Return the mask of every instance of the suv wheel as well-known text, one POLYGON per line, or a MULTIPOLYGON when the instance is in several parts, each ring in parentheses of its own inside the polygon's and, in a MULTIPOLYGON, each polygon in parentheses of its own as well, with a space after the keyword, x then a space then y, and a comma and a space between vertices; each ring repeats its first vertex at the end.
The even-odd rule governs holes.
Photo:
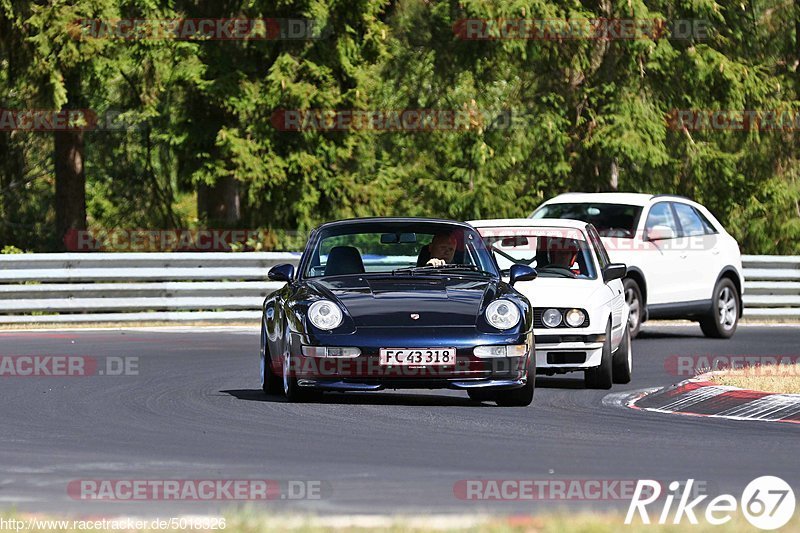
POLYGON ((640 288, 637 282, 630 278, 625 278, 623 281, 625 300, 630 307, 630 311, 628 319, 628 328, 631 338, 635 338, 638 334, 641 326, 644 307, 640 288))
POLYGON ((731 280, 727 278, 723 278, 716 285, 713 292, 712 303, 712 307, 708 315, 700 320, 700 326, 703 332, 707 337, 718 338, 728 338, 732 337, 737 328, 739 315, 739 311, 741 303, 736 288, 731 280))

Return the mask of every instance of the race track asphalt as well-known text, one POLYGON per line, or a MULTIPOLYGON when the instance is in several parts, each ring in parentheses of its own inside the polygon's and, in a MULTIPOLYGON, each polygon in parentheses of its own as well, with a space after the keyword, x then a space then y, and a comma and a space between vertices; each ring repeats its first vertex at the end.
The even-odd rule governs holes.
POLYGON ((750 480, 763 475, 778 475, 800 490, 800 425, 698 418, 635 411, 603 403, 606 394, 671 384, 686 379, 666 370, 671 355, 799 355, 800 327, 742 326, 732 341, 704 339, 697 326, 647 326, 634 344, 634 381, 609 391, 585 390, 581 375, 538 379, 533 405, 527 408, 506 408, 470 402, 464 393, 453 391, 414 391, 327 395, 320 403, 292 404, 260 393, 258 371, 259 335, 257 329, 231 329, 23 331, 0 331, 0 355, 73 355, 94 357, 104 369, 108 357, 124 357, 137 364, 136 374, 120 376, 0 377, 2 407, 0 441, 0 508, 85 515, 159 515, 182 513, 210 513, 239 504, 225 501, 177 501, 114 502, 86 501, 69 496, 69 482, 90 479, 257 479, 322 481, 321 499, 277 500, 252 504, 272 510, 329 513, 505 513, 536 512, 562 507, 614 506, 626 509, 628 501, 474 501, 455 498, 453 488, 459 480, 480 479, 593 480, 700 479, 711 493, 739 493, 750 480))

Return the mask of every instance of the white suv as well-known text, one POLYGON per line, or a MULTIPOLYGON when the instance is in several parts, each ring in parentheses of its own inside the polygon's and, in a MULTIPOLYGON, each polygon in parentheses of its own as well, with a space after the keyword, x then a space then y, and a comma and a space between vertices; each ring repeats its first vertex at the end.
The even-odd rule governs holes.
POLYGON ((681 196, 626 193, 566 193, 547 201, 536 209, 531 218, 563 218, 583 220, 592 223, 597 229, 612 261, 628 264, 628 272, 624 282, 626 300, 630 307, 629 328, 632 337, 638 333, 641 323, 648 319, 686 319, 698 321, 704 334, 709 337, 728 338, 733 335, 742 312, 743 277, 740 251, 737 243, 711 213, 701 205, 681 196))

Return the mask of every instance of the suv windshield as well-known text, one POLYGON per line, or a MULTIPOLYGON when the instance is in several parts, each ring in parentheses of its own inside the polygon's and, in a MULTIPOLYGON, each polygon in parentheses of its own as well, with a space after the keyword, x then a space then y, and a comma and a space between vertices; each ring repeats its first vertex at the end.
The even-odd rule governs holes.
MULTIPOLYGON (((398 270, 425 266, 431 258, 431 247, 436 239, 436 256, 444 254, 447 265, 459 265, 465 268, 459 269, 449 266, 441 271, 451 274, 455 271, 464 275, 499 275, 496 266, 480 237, 475 231, 465 227, 441 223, 408 221, 404 222, 391 222, 359 223, 335 225, 321 230, 308 253, 310 257, 305 266, 304 277, 308 278, 359 274, 382 273, 390 274, 398 270)), ((427 273, 435 273, 438 269, 431 267, 423 270, 427 273)))
POLYGON ((641 206, 601 203, 558 203, 542 206, 533 213, 530 218, 537 219, 547 218, 580 220, 593 224, 602 237, 612 237, 633 238, 637 223, 642 210, 641 206))

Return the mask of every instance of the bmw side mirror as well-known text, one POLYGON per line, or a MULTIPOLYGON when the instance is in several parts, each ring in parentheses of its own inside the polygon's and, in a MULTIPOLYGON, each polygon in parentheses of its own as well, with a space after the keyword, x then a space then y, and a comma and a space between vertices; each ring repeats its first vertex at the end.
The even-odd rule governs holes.
POLYGON ((530 266, 518 264, 515 264, 510 267, 510 284, 513 285, 518 281, 530 281, 535 279, 538 274, 536 270, 530 266))
POLYGON ((273 266, 269 271, 268 276, 269 280, 283 282, 289 282, 294 278, 295 269, 294 265, 290 264, 281 264, 273 266))
POLYGON ((624 278, 627 273, 627 268, 626 264, 622 263, 610 263, 604 268, 602 273, 604 282, 607 283, 611 281, 616 279, 620 279, 624 278))

